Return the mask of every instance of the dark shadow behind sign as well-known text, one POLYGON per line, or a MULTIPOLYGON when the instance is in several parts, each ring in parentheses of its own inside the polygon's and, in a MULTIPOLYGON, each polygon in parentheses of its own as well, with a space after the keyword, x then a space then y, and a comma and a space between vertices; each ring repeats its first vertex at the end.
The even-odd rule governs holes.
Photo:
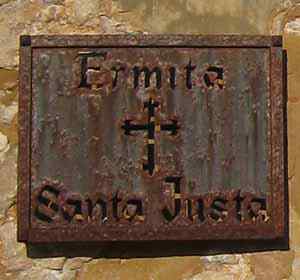
POLYGON ((288 249, 287 139, 286 132, 286 55, 282 48, 282 38, 277 36, 232 36, 159 35, 22 36, 20 51, 20 85, 19 134, 20 140, 18 198, 18 241, 27 242, 30 256, 58 256, 102 255, 113 257, 185 255, 256 251, 276 249, 288 249))

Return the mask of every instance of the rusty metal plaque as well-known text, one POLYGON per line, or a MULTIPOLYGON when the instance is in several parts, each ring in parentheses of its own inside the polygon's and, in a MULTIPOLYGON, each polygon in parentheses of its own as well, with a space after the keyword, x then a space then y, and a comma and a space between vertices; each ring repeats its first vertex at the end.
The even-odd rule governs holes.
POLYGON ((19 170, 18 201, 18 240, 30 243, 101 241, 216 240, 220 241, 245 240, 284 240, 288 234, 288 218, 286 178, 286 122, 285 111, 286 85, 285 54, 282 49, 281 37, 257 36, 131 35, 77 36, 22 36, 20 50, 19 170))

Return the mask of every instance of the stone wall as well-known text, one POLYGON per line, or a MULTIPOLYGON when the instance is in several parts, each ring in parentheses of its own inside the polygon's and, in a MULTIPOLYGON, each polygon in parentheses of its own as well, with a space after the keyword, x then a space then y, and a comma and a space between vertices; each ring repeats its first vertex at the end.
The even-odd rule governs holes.
POLYGON ((254 279, 265 280, 300 279, 300 120, 300 1, 290 0, 143 0, 0 0, 0 212, 0 279, 110 279, 141 279, 204 280, 254 279), (250 254, 209 256, 205 257, 194 256, 147 259, 107 259, 73 258, 33 259, 27 258, 24 244, 16 243, 16 187, 17 183, 16 162, 18 144, 17 131, 18 71, 18 40, 20 34, 39 34, 43 33, 54 34, 89 33, 131 33, 134 32, 159 33, 195 33, 202 34, 225 33, 252 34, 283 34, 289 58, 288 73, 289 81, 288 116, 290 209, 291 223, 291 251, 250 254))

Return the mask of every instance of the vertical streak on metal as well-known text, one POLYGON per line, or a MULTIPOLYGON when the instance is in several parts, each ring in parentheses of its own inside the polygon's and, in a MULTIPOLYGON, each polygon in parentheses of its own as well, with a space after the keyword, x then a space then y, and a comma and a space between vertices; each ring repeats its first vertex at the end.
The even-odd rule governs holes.
POLYGON ((272 148, 272 184, 273 202, 272 200, 273 217, 276 217, 276 221, 274 231, 280 236, 284 235, 285 229, 284 213, 286 200, 285 202, 284 166, 284 158, 283 154, 284 136, 283 130, 284 110, 284 101, 283 94, 284 92, 282 80, 283 63, 282 48, 278 47, 271 47, 271 94, 272 92, 271 101, 271 118, 272 139, 273 143, 272 148))
POLYGON ((288 83, 287 79, 288 75, 288 60, 287 51, 283 49, 283 69, 282 73, 283 89, 283 104, 284 102, 283 109, 284 118, 283 125, 284 145, 283 149, 284 157, 284 197, 285 206, 284 211, 284 224, 285 228, 284 232, 285 240, 284 240, 286 248, 289 249, 289 200, 288 177, 288 133, 287 112, 288 90, 288 83))
POLYGON ((18 226, 17 231, 18 241, 22 242, 27 241, 30 224, 30 175, 30 147, 31 139, 30 141, 31 121, 31 67, 32 49, 30 45, 22 45, 20 48, 20 67, 21 73, 19 83, 20 94, 19 95, 19 140, 18 165, 18 192, 17 196, 18 204, 18 226))

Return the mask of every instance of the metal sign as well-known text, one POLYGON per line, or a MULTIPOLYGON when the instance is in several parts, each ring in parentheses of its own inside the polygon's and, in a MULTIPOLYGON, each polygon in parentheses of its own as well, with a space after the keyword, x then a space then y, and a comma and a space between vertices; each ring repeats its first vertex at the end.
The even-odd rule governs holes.
POLYGON ((79 36, 22 36, 20 51, 20 104, 19 133, 20 139, 18 209, 18 241, 33 243, 92 241, 218 240, 282 240, 287 238, 286 142, 285 105, 285 58, 280 37, 256 36, 196 36, 190 35, 140 36, 79 36))

